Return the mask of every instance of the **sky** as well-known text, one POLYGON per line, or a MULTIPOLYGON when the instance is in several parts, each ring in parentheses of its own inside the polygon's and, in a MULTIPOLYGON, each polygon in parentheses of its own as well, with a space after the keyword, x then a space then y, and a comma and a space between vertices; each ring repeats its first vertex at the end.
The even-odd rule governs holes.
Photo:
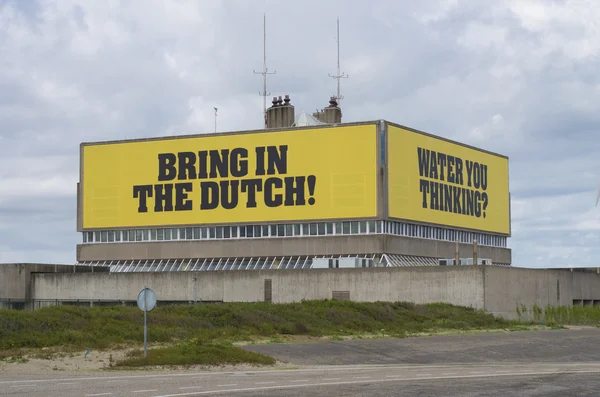
POLYGON ((350 77, 342 80, 343 122, 384 119, 509 156, 512 205, 512 236, 509 241, 515 267, 544 267, 600 264, 600 208, 594 206, 600 178, 600 3, 595 0, 461 0, 372 0, 368 1, 328 0, 294 2, 267 0, 127 0, 0 0, 0 262, 75 263, 75 246, 82 238, 76 231, 76 184, 78 180, 79 142, 199 133, 214 131, 214 107, 218 107, 219 132, 262 128, 262 76, 253 73, 263 69, 263 13, 267 13, 267 53, 269 70, 268 91, 273 95, 289 94, 297 113, 326 107, 330 96, 336 94, 336 81, 328 76, 336 73, 336 18, 340 17, 340 70, 350 77))

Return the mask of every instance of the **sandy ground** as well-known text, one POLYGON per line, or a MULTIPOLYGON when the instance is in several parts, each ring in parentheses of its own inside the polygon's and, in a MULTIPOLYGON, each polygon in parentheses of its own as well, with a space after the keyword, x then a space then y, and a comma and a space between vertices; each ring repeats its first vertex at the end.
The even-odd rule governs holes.
MULTIPOLYGON (((67 354, 63 356, 59 355, 50 359, 30 358, 18 360, 10 360, 0 361, 0 372, 4 373, 17 374, 47 373, 50 372, 58 373, 65 372, 71 373, 78 372, 84 373, 97 372, 104 372, 108 374, 116 371, 123 372, 120 368, 119 371, 110 365, 124 359, 128 350, 95 351, 91 351, 85 356, 86 350, 67 354)), ((298 366, 277 361, 276 365, 266 366, 240 365, 222 366, 158 367, 145 367, 137 369, 127 369, 128 372, 151 371, 156 372, 177 370, 179 372, 236 371, 234 372, 265 369, 286 369, 298 368, 298 366)))

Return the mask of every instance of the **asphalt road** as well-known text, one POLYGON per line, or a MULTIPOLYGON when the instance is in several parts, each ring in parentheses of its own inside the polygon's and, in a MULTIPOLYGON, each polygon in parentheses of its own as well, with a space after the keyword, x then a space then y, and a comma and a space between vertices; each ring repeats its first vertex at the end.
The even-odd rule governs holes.
POLYGON ((0 396, 94 397, 99 396, 132 396, 175 397, 211 395, 278 396, 408 396, 600 396, 600 343, 600 329, 530 332, 382 340, 281 345, 251 346, 251 350, 260 351, 301 364, 298 369, 264 370, 237 372, 155 372, 43 373, 34 375, 9 371, 0 373, 0 396))
POLYGON ((596 380, 600 374, 600 363, 588 364, 549 364, 476 365, 424 366, 378 366, 332 367, 292 370, 235 372, 217 373, 213 372, 110 375, 56 377, 0 381, 0 396, 43 396, 47 397, 78 396, 84 397, 107 396, 138 396, 171 397, 214 395, 272 396, 311 396, 315 397, 336 395, 343 396, 466 396, 572 396, 597 395, 598 384, 596 380))
POLYGON ((479 334, 388 339, 308 343, 256 345, 246 347, 246 349, 268 355, 282 361, 303 365, 390 364, 436 364, 465 363, 553 362, 557 361, 584 362, 600 361, 600 328, 587 328, 576 330, 553 330, 479 334))

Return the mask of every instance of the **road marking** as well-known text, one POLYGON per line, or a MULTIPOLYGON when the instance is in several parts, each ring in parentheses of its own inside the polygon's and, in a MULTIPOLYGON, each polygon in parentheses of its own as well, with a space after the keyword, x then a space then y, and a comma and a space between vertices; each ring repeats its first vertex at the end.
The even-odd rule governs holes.
POLYGON ((421 374, 417 374, 417 376, 432 376, 432 374, 430 373, 419 373, 421 374))
POLYGON ((79 384, 79 382, 68 382, 64 383, 57 383, 57 385, 70 385, 79 384))
MULTIPOLYGON (((379 379, 367 381, 352 381, 336 382, 322 383, 302 384, 288 385, 268 386, 247 388, 229 389, 223 389, 188 393, 182 394, 176 394, 153 396, 156 397, 177 397, 212 394, 221 394, 225 392, 239 392, 256 391, 278 389, 285 389, 311 387, 325 386, 358 384, 365 383, 379 383, 397 381, 410 381, 412 380, 421 381, 426 379, 421 377, 417 378, 379 379)), ((501 374, 475 375, 445 376, 436 376, 428 379, 449 379, 472 378, 500 377, 511 376, 524 376, 539 375, 541 372, 525 372, 521 373, 501 374)), ((591 370, 589 371, 566 371, 570 373, 598 373, 600 370, 591 370)))
POLYGON ((102 393, 98 394, 89 394, 85 396, 87 397, 100 396, 107 395, 111 395, 114 393, 102 393))
POLYGON ((444 376, 451 375, 455 375, 458 373, 454 372, 450 372, 452 373, 443 373, 440 375, 444 376))
POLYGON ((10 387, 31 387, 36 385, 27 384, 23 384, 25 385, 14 385, 10 387))
POLYGON ((305 382, 309 382, 309 380, 291 380, 288 382, 292 383, 305 382))
POLYGON ((136 393, 149 392, 157 391, 159 389, 153 389, 149 390, 142 390, 132 391, 132 393, 136 393))
POLYGON ((494 372, 498 373, 509 373, 512 371, 508 370, 498 370, 494 372))
MULTIPOLYGON (((325 368, 305 369, 297 369, 245 371, 244 374, 278 374, 301 373, 316 373, 344 371, 345 372, 353 371, 370 372, 375 372, 377 368, 414 370, 425 369, 449 369, 457 367, 454 365, 401 365, 373 364, 371 365, 349 366, 334 366, 325 368)), ((229 372, 196 372, 194 373, 186 373, 158 375, 159 374, 145 375, 107 376, 86 377, 64 378, 40 379, 13 380, 7 381, 0 381, 0 384, 37 383, 43 383, 71 381, 100 380, 107 382, 118 380, 139 379, 155 378, 166 379, 174 377, 215 376, 222 376, 233 373, 229 372)), ((538 364, 537 367, 556 365, 563 365, 567 367, 574 366, 579 366, 583 364, 581 363, 554 363, 538 364)), ((489 369, 507 367, 507 364, 496 364, 492 365, 484 365, 489 369)), ((595 363, 582 363, 589 366, 596 366, 595 363)), ((476 366, 481 369, 481 364, 476 366)), ((520 365, 522 363, 515 363, 520 365)))
POLYGON ((359 377, 354 377, 357 379, 368 379, 372 377, 369 376, 363 376, 359 377))
POLYGON ((468 373, 472 374, 482 374, 485 372, 479 371, 473 371, 468 373))
POLYGON ((226 387, 231 386, 235 386, 238 384, 223 384, 221 385, 217 385, 217 387, 226 387))
POLYGON ((342 378, 325 378, 322 380, 327 381, 339 380, 342 378))
POLYGON ((254 384, 274 384, 275 382, 270 381, 268 382, 257 382, 254 384))
POLYGON ((124 382, 124 380, 108 380, 110 381, 106 381, 106 383, 117 383, 124 382))
POLYGON ((200 386, 192 386, 188 387, 181 387, 179 388, 183 390, 186 389, 190 389, 203 388, 200 386))

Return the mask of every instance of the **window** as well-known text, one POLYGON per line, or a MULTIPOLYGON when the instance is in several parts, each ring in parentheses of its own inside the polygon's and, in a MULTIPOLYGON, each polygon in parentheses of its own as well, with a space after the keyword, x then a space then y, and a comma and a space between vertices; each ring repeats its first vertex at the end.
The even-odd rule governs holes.
POLYGON ((150 232, 150 240, 152 241, 156 241, 157 239, 157 230, 155 229, 151 229, 150 232))
POLYGON ((324 223, 319 223, 318 226, 318 235, 325 235, 326 233, 326 224, 324 223))
POLYGON ((290 224, 286 224, 288 225, 285 225, 285 236, 289 237, 294 236, 294 225, 290 224))
POLYGON ((334 234, 334 224, 332 223, 327 223, 326 226, 326 234, 330 235, 334 234))
POLYGON ((366 233, 367 233, 367 225, 366 221, 363 221, 359 222, 359 232, 363 234, 366 233))
POLYGON ((226 225, 223 229, 223 236, 225 239, 229 239, 231 236, 231 227, 227 226, 226 225))
POLYGON ((99 241, 103 242, 107 242, 107 231, 102 231, 101 234, 101 240, 99 241))
POLYGON ((193 229, 191 228, 186 228, 185 231, 185 239, 187 240, 191 240, 193 237, 193 229))
POLYGON ((238 227, 236 226, 232 226, 231 229, 231 234, 232 238, 237 238, 238 236, 238 227))
POLYGON ((314 236, 318 234, 318 225, 314 223, 310 224, 309 225, 309 232, 311 236, 314 236))
POLYGON ((281 224, 279 225, 277 225, 277 233, 276 235, 281 237, 285 236, 285 225, 281 224))
POLYGON ((269 226, 267 225, 263 225, 262 228, 262 236, 264 237, 268 237, 269 235, 269 226))
POLYGON ((216 238, 218 239, 222 239, 223 237, 223 227, 216 227, 216 238))
POLYGON ((350 226, 350 222, 343 222, 342 225, 342 234, 350 234, 350 230, 351 230, 350 226))
POLYGON ((114 242, 115 240, 115 232, 113 231, 108 231, 108 242, 114 242))
POLYGON ((121 232, 120 230, 115 232, 115 240, 116 242, 120 242, 121 240, 121 232))

